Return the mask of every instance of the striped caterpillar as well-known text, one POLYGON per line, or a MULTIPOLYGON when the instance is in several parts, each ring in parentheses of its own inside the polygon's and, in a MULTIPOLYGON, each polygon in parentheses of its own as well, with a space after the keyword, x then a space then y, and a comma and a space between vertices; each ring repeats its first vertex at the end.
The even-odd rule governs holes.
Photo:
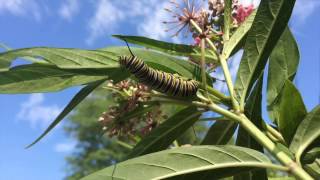
POLYGON ((142 83, 157 91, 173 96, 182 97, 191 97, 196 95, 198 89, 199 83, 193 80, 183 80, 182 77, 179 77, 172 74, 157 70, 147 66, 142 60, 132 54, 130 49, 131 56, 120 56, 119 60, 120 66, 130 71, 130 73, 134 74, 137 79, 142 83))

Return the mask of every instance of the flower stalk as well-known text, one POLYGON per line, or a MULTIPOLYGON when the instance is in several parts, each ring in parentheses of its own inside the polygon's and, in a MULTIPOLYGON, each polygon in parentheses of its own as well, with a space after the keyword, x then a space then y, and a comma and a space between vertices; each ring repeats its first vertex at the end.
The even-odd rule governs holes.
MULTIPOLYGON (((206 37, 205 39, 206 41, 213 50, 216 55, 218 58, 222 68, 224 75, 228 88, 231 99, 233 106, 233 107, 236 112, 240 112, 240 109, 239 104, 235 98, 234 89, 230 72, 227 64, 226 59, 219 55, 219 54, 216 48, 213 43, 210 39, 206 37)), ((202 29, 200 28, 194 20, 190 19, 190 22, 193 27, 201 34, 203 33, 202 29)))

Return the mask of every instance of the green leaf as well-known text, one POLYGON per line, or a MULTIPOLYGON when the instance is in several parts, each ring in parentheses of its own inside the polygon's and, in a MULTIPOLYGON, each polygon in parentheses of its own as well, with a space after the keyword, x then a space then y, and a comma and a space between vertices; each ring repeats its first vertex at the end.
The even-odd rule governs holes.
POLYGON ((317 159, 311 164, 304 165, 304 169, 313 177, 316 179, 319 179, 320 177, 320 158, 318 159, 317 159))
POLYGON ((287 144, 291 144, 290 143, 299 125, 306 115, 307 111, 302 98, 298 90, 291 81, 287 80, 286 80, 282 90, 275 104, 273 109, 274 119, 278 126, 278 128, 280 132, 284 138, 287 144))
MULTIPOLYGON (((183 56, 192 57, 196 61, 200 61, 201 54, 200 52, 200 48, 194 46, 182 44, 178 44, 151 39, 146 37, 140 36, 131 36, 117 35, 113 35, 113 37, 138 45, 155 50, 167 53, 176 56, 183 56)), ((213 53, 206 52, 206 60, 209 61, 217 61, 217 56, 213 53)))
MULTIPOLYGON (((262 105, 261 106, 262 100, 262 96, 263 78, 263 74, 262 72, 258 81, 250 95, 247 101, 245 108, 245 114, 258 128, 262 130, 263 129, 262 125, 263 123, 261 111, 262 105)), ((258 151, 262 153, 264 153, 264 149, 263 148, 255 139, 250 136, 244 128, 240 126, 238 132, 237 140, 236 141, 236 145, 245 147, 253 149, 258 151)), ((247 173, 243 173, 234 177, 234 180, 254 180, 258 179, 260 180, 264 180, 268 179, 266 170, 262 169, 263 170, 255 171, 251 171, 247 173)))
MULTIPOLYGON (((2 93, 25 93, 38 92, 57 91, 69 87, 87 83, 105 78, 107 76, 130 76, 127 72, 119 68, 118 60, 120 55, 129 54, 127 47, 114 47, 95 51, 91 50, 70 49, 52 48, 34 48, 13 50, 4 53, 0 53, 0 59, 14 59, 20 57, 28 58, 33 57, 41 58, 58 66, 40 64, 26 65, 21 66, 2 72, 0 82, 1 89, 2 93), (98 60, 106 64, 101 64, 97 63, 98 60), (77 61, 78 64, 73 64, 71 63, 77 61), (56 84, 49 84, 54 81, 56 84), (19 88, 19 86, 24 86, 24 88, 19 88)), ((136 53, 152 67, 157 69, 175 74, 179 74, 184 77, 199 80, 201 80, 201 71, 198 65, 174 57, 151 51, 133 48, 134 52, 136 53)), ((212 85, 212 80, 207 73, 208 84, 212 85)))
POLYGON ((240 99, 240 103, 241 107, 244 107, 245 101, 250 92, 252 87, 265 67, 267 61, 270 54, 275 46, 283 31, 285 30, 293 8, 294 6, 295 0, 275 0, 277 1, 262 0, 257 11, 256 16, 245 43, 244 52, 237 75, 235 86, 235 90, 238 97, 236 98, 240 99))
POLYGON ((117 35, 113 35, 113 37, 138 45, 148 48, 164 52, 169 54, 178 55, 183 55, 190 54, 194 53, 194 47, 189 45, 182 44, 178 44, 161 41, 145 37, 141 36, 131 36, 117 35))
POLYGON ((233 136, 234 133, 237 127, 237 123, 227 120, 218 120, 211 126, 206 135, 201 143, 201 145, 224 145, 228 143, 233 136))
POLYGON ((223 50, 222 55, 227 58, 231 56, 233 53, 234 52, 239 50, 240 49, 239 45, 242 45, 247 36, 247 34, 251 27, 254 19, 256 15, 256 10, 251 13, 251 14, 237 29, 228 41, 226 41, 223 50))
MULTIPOLYGON (((21 57, 31 57, 41 59, 48 62, 56 65, 61 68, 67 69, 88 68, 114 68, 119 66, 117 59, 112 59, 113 55, 99 50, 87 50, 77 49, 59 48, 39 47, 30 48, 20 49, 13 50, 2 53, 0 53, 0 62, 2 61, 6 62, 10 62, 15 59, 21 57)), ((0 64, 0 72, 9 69, 6 67, 2 67, 0 64)))
MULTIPOLYGON (((290 145, 290 150, 294 153, 297 160, 300 161, 302 155, 305 151, 316 139, 320 137, 320 130, 319 132, 320 126, 320 106, 317 106, 310 112, 307 115, 299 125, 291 144, 290 145)), ((319 143, 318 146, 319 148, 319 143)))
POLYGON ((320 159, 320 147, 316 147, 312 149, 303 155, 301 163, 302 162, 304 164, 309 164, 314 162, 317 158, 320 159))
POLYGON ((288 79, 292 81, 294 78, 298 67, 299 61, 299 56, 300 58, 298 47, 296 42, 288 26, 283 33, 272 53, 269 62, 268 74, 267 95, 267 103, 269 114, 272 120, 274 120, 273 115, 273 105, 276 101, 276 100, 280 93, 286 80, 288 79))
MULTIPOLYGON (((58 91, 72 86, 76 86, 86 84, 92 82, 97 81, 108 78, 107 74, 111 75, 110 71, 115 72, 109 69, 103 70, 87 69, 75 70, 65 69, 61 69, 57 67, 52 65, 38 64, 33 64, 29 65, 23 65, 16 67, 4 72, 0 72, 0 93, 32 93, 41 92, 58 91)), ((124 74, 118 70, 118 71, 118 75, 124 74)))
POLYGON ((80 90, 72 99, 64 109, 49 126, 36 140, 26 147, 27 148, 29 148, 34 145, 38 142, 46 135, 58 124, 81 102, 95 89, 105 81, 102 80, 88 85, 80 90))
POLYGON ((230 176, 240 172, 244 172, 253 168, 261 168, 274 167, 265 155, 250 149, 232 146, 193 146, 191 147, 184 147, 176 148, 142 156, 137 158, 131 159, 101 170, 82 179, 85 180, 98 180, 102 179, 109 180, 113 179, 132 180, 168 179, 217 179, 230 176))
POLYGON ((137 144, 131 152, 128 157, 130 158, 150 153, 166 149, 169 145, 193 125, 197 121, 201 114, 201 112, 198 112, 196 107, 190 106, 180 111, 171 117, 163 123, 160 126, 153 130, 137 144))

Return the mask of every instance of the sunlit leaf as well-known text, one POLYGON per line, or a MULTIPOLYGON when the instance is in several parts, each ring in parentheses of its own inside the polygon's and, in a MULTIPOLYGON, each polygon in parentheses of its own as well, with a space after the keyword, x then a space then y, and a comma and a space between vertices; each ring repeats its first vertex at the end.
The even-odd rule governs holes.
POLYGON ((274 115, 275 122, 277 123, 279 131, 280 131, 287 144, 291 144, 290 143, 299 125, 306 115, 307 111, 302 98, 301 95, 298 90, 291 81, 287 80, 286 80, 282 90, 277 101, 274 105, 273 111, 274 115))
POLYGON ((87 180, 109 179, 136 180, 165 179, 191 179, 218 179, 223 177, 227 177, 234 174, 246 171, 253 168, 274 167, 265 155, 251 149, 232 146, 194 146, 192 147, 181 147, 150 154, 125 161, 110 167, 103 169, 88 176, 82 179, 87 180))
MULTIPOLYGON (((196 61, 200 61, 201 54, 200 52, 200 48, 195 46, 182 44, 178 44, 167 42, 157 40, 141 36, 132 36, 116 35, 112 35, 115 37, 128 42, 148 48, 159 51, 176 56, 180 56, 191 57, 196 61)), ((217 58, 215 54, 208 51, 207 53, 206 51, 206 59, 208 62, 211 61, 217 61, 217 58)))
POLYGON ((249 17, 240 25, 228 41, 225 42, 224 48, 222 53, 224 57, 230 57, 232 54, 234 52, 240 49, 241 48, 236 48, 240 45, 242 45, 242 43, 245 39, 247 35, 247 34, 251 27, 254 19, 256 15, 256 11, 253 11, 249 17))
POLYGON ((107 76, 117 72, 120 77, 123 73, 116 69, 114 71, 110 69, 101 70, 89 69, 72 70, 68 69, 61 69, 57 67, 52 65, 38 64, 32 64, 30 65, 24 65, 16 67, 4 72, 0 72, 0 93, 30 93, 47 92, 58 91, 69 87, 81 85, 100 80, 109 78, 107 76), (108 72, 113 71, 110 73, 108 72))
POLYGON ((245 101, 250 92, 252 87, 265 67, 267 61, 269 56, 286 27, 296 0, 279 0, 275 1, 263 0, 260 3, 255 19, 246 39, 246 43, 244 48, 244 52, 237 75, 235 86, 235 90, 242 107, 244 107, 245 101))
POLYGON ((286 28, 277 44, 272 53, 270 57, 269 64, 268 73, 267 96, 267 102, 269 114, 272 120, 274 120, 273 109, 273 105, 276 101, 276 100, 280 93, 286 80, 288 79, 292 81, 294 78, 298 67, 299 61, 299 52, 297 44, 289 28, 286 28))
MULTIPOLYGON (((320 130, 319 132, 320 126, 320 106, 317 106, 309 113, 307 115, 302 121, 299 125, 297 129, 291 144, 290 145, 290 150, 294 153, 297 160, 301 160, 300 159, 302 155, 305 151, 316 139, 320 137, 320 130)), ((318 143, 318 147, 320 147, 320 143, 318 143)))

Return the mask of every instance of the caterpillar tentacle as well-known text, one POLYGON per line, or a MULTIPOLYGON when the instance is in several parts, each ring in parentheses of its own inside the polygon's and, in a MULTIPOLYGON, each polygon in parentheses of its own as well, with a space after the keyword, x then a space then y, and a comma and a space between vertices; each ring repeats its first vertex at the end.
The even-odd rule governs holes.
POLYGON ((126 69, 131 73, 134 74, 137 79, 142 83, 157 91, 173 96, 184 97, 190 97, 195 96, 199 87, 199 82, 192 80, 185 80, 178 76, 168 73, 156 70, 147 66, 143 61, 135 56, 120 56, 119 60, 120 66, 126 69))

